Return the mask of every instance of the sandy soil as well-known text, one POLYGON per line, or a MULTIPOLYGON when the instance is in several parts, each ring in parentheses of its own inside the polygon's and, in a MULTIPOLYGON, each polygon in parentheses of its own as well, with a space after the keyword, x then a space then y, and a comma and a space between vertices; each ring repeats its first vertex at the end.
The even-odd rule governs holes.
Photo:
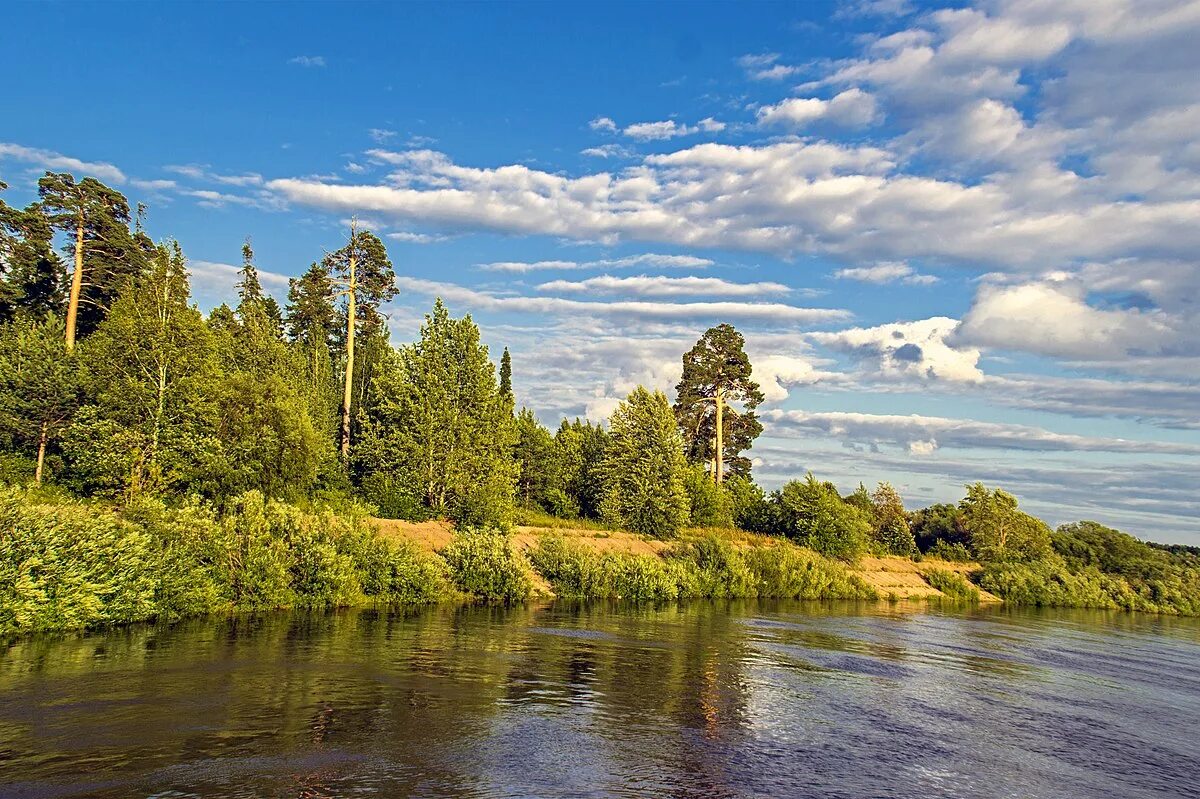
MULTIPOLYGON (((926 559, 920 562, 898 557, 868 557, 863 558, 851 571, 877 590, 882 597, 893 595, 901 599, 920 599, 943 596, 941 592, 926 581, 924 575, 935 568, 965 575, 979 568, 979 564, 926 559)), ((672 545, 668 542, 646 539, 627 532, 558 528, 553 532, 600 552, 612 551, 651 555, 658 554, 672 545)), ((386 519, 372 519, 374 523, 384 537, 408 539, 430 553, 441 549, 451 542, 454 530, 449 522, 440 520, 417 523, 386 519)), ((514 541, 521 551, 527 551, 535 545, 539 536, 550 531, 546 528, 520 526, 515 529, 514 541)), ((771 541, 764 537, 746 533, 721 531, 740 546, 750 546, 771 541)), ((540 593, 550 595, 550 586, 539 576, 534 574, 535 583, 540 593)), ((981 601, 1000 602, 999 598, 980 589, 981 601)))

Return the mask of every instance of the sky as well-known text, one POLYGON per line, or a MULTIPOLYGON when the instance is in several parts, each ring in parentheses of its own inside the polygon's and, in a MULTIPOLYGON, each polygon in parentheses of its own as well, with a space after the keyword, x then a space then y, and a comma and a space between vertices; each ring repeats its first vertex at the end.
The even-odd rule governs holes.
POLYGON ((242 241, 251 237, 266 288, 283 300, 291 277, 345 242, 352 215, 384 239, 398 275, 399 295, 387 308, 394 343, 412 342, 435 297, 478 322, 494 357, 511 348, 517 398, 553 426, 562 416, 604 418, 638 383, 673 393, 684 353, 708 326, 727 321, 741 330, 767 401, 760 410, 766 430, 753 449, 756 478, 770 489, 809 470, 845 489, 891 480, 911 507, 957 500, 974 480, 1007 488, 1050 524, 1091 518, 1153 541, 1200 543, 1200 0, 1024 0, 928 5, 901 0, 660 4, 6 4, 0 67, 9 76, 0 113, 0 173, 10 205, 29 202, 44 169, 93 175, 149 206, 148 231, 182 242, 202 311, 231 298, 242 241))

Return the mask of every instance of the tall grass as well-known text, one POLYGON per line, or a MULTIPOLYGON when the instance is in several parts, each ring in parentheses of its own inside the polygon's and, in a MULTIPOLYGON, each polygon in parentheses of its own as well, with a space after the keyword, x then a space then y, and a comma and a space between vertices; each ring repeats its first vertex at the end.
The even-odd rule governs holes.
POLYGON ((767 597, 817 599, 838 598, 875 598, 875 592, 837 563, 783 541, 766 546, 740 548, 718 536, 708 536, 672 547, 661 556, 606 551, 600 553, 554 533, 543 535, 529 554, 535 569, 550 582, 559 596, 637 600, 666 600, 709 597, 767 597))
POLYGON ((197 502, 170 509, 159 501, 143 501, 119 511, 104 505, 79 503, 44 503, 20 490, 0 489, 0 634, 69 629, 209 613, 296 607, 326 607, 375 602, 431 602, 451 592, 442 562, 410 545, 380 539, 359 514, 340 515, 325 511, 305 512, 252 491, 237 498, 222 515, 197 502))

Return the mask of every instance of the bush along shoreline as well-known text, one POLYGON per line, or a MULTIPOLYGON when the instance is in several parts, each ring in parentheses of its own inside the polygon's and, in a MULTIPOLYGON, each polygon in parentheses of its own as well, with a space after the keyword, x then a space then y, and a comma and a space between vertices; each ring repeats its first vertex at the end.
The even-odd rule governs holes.
MULTIPOLYGON (((285 609, 480 601, 519 602, 549 592, 560 598, 645 602, 711 598, 785 598, 807 600, 876 600, 880 594, 852 572, 852 559, 840 561, 783 537, 712 532, 674 541, 654 554, 594 549, 549 527, 523 553, 509 534, 494 527, 463 527, 436 553, 403 539, 380 535, 362 505, 306 509, 249 491, 218 509, 197 499, 172 506, 144 497, 123 507, 54 497, 44 492, 0 488, 0 636, 94 628, 146 621, 172 622, 185 617, 285 609)), ((1067 525, 1051 535, 1051 550, 1034 560, 1005 556, 987 559, 970 575, 934 567, 925 571, 926 580, 949 601, 978 603, 982 589, 1013 605, 1107 608, 1200 616, 1194 572, 1172 561, 1180 556, 1092 523, 1067 525)))

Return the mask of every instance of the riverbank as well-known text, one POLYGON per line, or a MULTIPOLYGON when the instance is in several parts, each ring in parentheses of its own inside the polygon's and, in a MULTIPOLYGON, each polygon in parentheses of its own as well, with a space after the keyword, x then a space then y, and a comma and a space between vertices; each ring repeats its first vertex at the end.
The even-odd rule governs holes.
POLYGON ((1195 587, 1187 572, 1139 585, 1093 567, 1070 569, 1063 560, 960 562, 934 558, 864 557, 850 563, 826 557, 781 537, 710 528, 685 529, 677 540, 661 541, 625 532, 549 519, 552 527, 521 525, 507 533, 488 529, 455 529, 447 522, 410 523, 369 517, 359 505, 304 509, 247 492, 218 509, 198 501, 172 506, 147 498, 123 507, 0 489, 0 636, 11 637, 33 632, 94 628, 135 622, 291 608, 411 605, 444 602, 520 602, 537 597, 663 601, 702 598, 929 601, 1109 608, 1196 615, 1195 587))
MULTIPOLYGON (((969 584, 971 574, 980 572, 982 566, 975 561, 957 562, 928 557, 920 561, 894 556, 868 556, 845 566, 846 573, 874 591, 878 598, 906 600, 959 600, 964 597, 940 589, 934 585, 942 574, 954 575, 969 584)), ((528 558, 547 536, 559 536, 568 544, 600 557, 608 555, 667 558, 678 544, 648 538, 623 531, 580 528, 567 526, 550 528, 530 525, 518 525, 511 535, 513 547, 528 558)), ((441 551, 453 541, 455 532, 451 522, 436 520, 417 523, 391 519, 371 518, 370 522, 385 539, 410 543, 431 554, 441 551)), ((789 544, 775 537, 735 530, 699 528, 685 530, 680 541, 685 543, 715 536, 741 551, 789 544)), ((531 568, 531 577, 539 594, 554 596, 554 587, 535 568, 531 568)), ((999 597, 976 587, 978 602, 1002 602, 999 597)))

